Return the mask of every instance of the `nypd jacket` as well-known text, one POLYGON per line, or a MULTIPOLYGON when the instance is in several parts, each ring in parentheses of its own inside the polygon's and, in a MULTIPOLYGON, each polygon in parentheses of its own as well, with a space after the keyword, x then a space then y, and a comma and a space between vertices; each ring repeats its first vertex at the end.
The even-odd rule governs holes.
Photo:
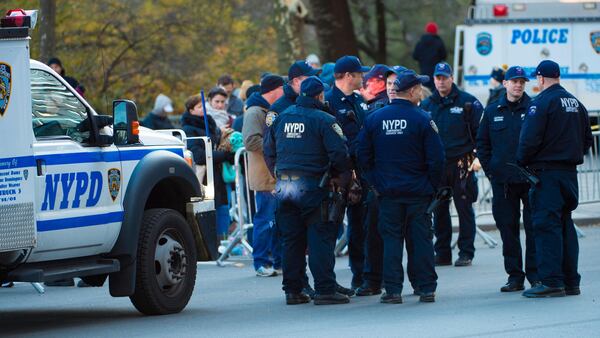
POLYGON ((365 125, 359 136, 358 151, 358 159, 368 181, 382 196, 397 197, 415 197, 432 195, 439 185, 441 180, 444 163, 444 152, 441 140, 437 132, 437 128, 427 113, 406 100, 400 99, 393 99, 390 104, 369 115, 366 120, 365 125))
POLYGON ((453 161, 472 151, 475 146, 475 140, 483 108, 481 104, 476 98, 469 94, 460 90, 453 84, 452 89, 449 95, 442 98, 437 90, 428 98, 422 102, 421 108, 430 112, 433 120, 439 129, 439 134, 444 145, 447 162, 453 161), (471 103, 472 108, 470 114, 464 110, 466 103, 471 103))
POLYGON ((543 91, 531 102, 520 133, 520 140, 517 150, 517 160, 519 164, 526 165, 534 168, 558 169, 562 168, 575 170, 577 165, 583 163, 583 156, 591 147, 593 140, 587 110, 577 99, 557 83, 543 91))
POLYGON ((339 126, 336 122, 334 117, 324 111, 325 107, 321 102, 313 98, 299 96, 296 105, 288 109, 285 113, 277 117, 268 131, 264 141, 264 152, 265 160, 269 169, 274 176, 275 172, 295 172, 312 176, 322 176, 328 169, 331 164, 334 175, 348 171, 350 167, 345 144, 345 139, 339 126))
POLYGON ((328 102, 330 110, 337 120, 342 129, 343 133, 347 140, 347 145, 349 150, 349 154, 354 163, 355 159, 357 143, 357 137, 365 118, 365 112, 367 108, 360 95, 353 93, 347 96, 338 88, 334 85, 330 90, 325 93, 325 100, 328 102))
POLYGON ((367 114, 385 106, 389 103, 389 98, 386 91, 384 90, 376 95, 375 97, 367 102, 368 111, 367 114))
POLYGON ((276 114, 280 114, 288 108, 289 106, 294 105, 298 95, 289 84, 283 85, 283 90, 284 94, 270 106, 269 111, 276 114))
POLYGON ((517 169, 506 164, 509 163, 516 163, 516 151, 519 141, 519 137, 523 120, 526 114, 531 99, 525 92, 519 101, 510 104, 506 96, 502 96, 499 100, 487 106, 481 120, 477 136, 477 154, 487 176, 493 181, 499 183, 525 183, 526 181, 519 173, 517 169))

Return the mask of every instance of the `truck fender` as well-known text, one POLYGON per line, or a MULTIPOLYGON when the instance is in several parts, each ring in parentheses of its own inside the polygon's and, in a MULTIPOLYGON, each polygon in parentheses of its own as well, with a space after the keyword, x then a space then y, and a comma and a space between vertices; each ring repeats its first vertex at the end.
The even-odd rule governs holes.
MULTIPOLYGON (((158 150, 150 153, 139 161, 132 174, 125 193, 123 202, 124 214, 122 224, 118 238, 109 255, 111 257, 118 258, 121 265, 121 270, 110 275, 109 283, 111 295, 116 297, 121 296, 129 296, 133 294, 135 285, 135 267, 139 235, 146 203, 154 187, 164 179, 172 179, 177 188, 184 192, 188 197, 201 196, 201 189, 200 184, 193 170, 182 157, 165 150, 158 150)), ((185 212, 185 206, 182 207, 185 212)))

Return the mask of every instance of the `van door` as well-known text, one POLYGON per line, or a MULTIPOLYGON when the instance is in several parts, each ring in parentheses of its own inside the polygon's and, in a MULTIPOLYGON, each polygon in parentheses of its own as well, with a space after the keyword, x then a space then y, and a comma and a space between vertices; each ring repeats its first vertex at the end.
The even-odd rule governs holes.
POLYGON ((29 53, 27 39, 21 40, 4 40, 0 41, 2 52, 0 59, 0 207, 0 252, 26 248, 35 246, 36 240, 35 217, 35 169, 33 157, 33 134, 31 128, 31 116, 29 104, 31 100, 29 88, 29 53))
POLYGON ((35 261, 86 256, 108 252, 113 244, 113 239, 119 231, 123 215, 120 190, 121 182, 121 169, 117 147, 113 145, 105 147, 89 146, 90 132, 81 129, 81 123, 91 114, 90 110, 57 75, 42 69, 31 69, 32 122, 35 139, 33 150, 37 169, 36 177, 38 218, 37 224, 39 246, 32 254, 30 261, 35 261))

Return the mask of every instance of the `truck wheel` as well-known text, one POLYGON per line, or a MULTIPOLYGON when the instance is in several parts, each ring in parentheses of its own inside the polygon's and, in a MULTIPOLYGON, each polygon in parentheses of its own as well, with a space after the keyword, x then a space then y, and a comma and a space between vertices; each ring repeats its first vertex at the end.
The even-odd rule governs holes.
POLYGON ((145 211, 138 244, 136 268, 136 282, 134 294, 130 298, 134 306, 141 312, 148 315, 157 315, 177 313, 183 310, 191 297, 195 283, 196 275, 196 250, 193 234, 186 221, 178 212, 170 209, 152 209, 145 211))

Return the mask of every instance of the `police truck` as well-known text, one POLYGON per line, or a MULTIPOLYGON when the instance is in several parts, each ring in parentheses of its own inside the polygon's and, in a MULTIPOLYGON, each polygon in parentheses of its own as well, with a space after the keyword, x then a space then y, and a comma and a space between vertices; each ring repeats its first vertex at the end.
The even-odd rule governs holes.
MULTIPOLYGON (((545 59, 550 59, 558 63, 561 69, 561 84, 581 101, 589 111, 600 111, 600 1, 518 0, 498 1, 494 0, 475 0, 469 10, 465 24, 456 27, 454 66, 454 77, 459 86, 476 97, 482 102, 487 102, 490 75, 494 67, 520 65, 531 75, 539 62, 545 59)), ((526 90, 531 96, 540 92, 534 81, 529 81, 526 90)))
POLYGON ((204 189, 194 173, 192 155, 187 151, 183 130, 159 132, 140 127, 135 104, 127 100, 114 100, 111 115, 100 115, 58 74, 44 64, 30 59, 29 34, 35 24, 37 11, 11 10, 0 22, 0 282, 47 282, 77 277, 93 286, 101 286, 108 280, 110 295, 117 297, 129 297, 136 308, 144 314, 170 314, 183 310, 189 301, 195 284, 197 260, 215 259, 216 245, 214 199, 211 187, 212 177, 210 142, 207 138, 208 189, 204 189))

